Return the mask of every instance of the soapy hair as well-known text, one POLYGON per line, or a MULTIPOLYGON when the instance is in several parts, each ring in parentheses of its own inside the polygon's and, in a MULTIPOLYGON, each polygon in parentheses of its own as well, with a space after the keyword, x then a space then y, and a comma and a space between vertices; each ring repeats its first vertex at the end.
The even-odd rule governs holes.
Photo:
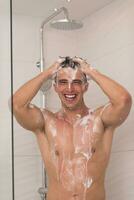
MULTIPOLYGON (((59 57, 63 59, 64 57, 64 61, 60 63, 60 66, 63 68, 68 68, 69 67, 75 70, 75 69, 80 67, 80 64, 76 61, 72 61, 74 60, 70 57, 69 56, 63 57, 60 57, 62 56, 59 57)), ((85 73, 83 73, 84 79, 85 84, 87 81, 87 77, 85 73)), ((55 83, 57 80, 57 73, 56 76, 54 77, 55 83)))

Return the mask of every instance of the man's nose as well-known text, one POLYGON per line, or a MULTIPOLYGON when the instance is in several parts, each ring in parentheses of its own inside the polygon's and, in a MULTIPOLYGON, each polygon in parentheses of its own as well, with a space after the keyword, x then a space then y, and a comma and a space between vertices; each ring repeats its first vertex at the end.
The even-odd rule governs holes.
POLYGON ((72 82, 68 82, 67 87, 68 90, 71 91, 74 89, 73 83, 72 82))

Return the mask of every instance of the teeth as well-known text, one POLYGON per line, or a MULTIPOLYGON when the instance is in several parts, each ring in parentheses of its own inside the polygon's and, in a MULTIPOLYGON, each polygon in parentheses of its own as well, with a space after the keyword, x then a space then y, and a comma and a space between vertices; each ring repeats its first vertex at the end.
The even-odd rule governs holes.
POLYGON ((75 94, 71 95, 69 95, 65 94, 65 97, 68 98, 75 98, 77 96, 75 94))

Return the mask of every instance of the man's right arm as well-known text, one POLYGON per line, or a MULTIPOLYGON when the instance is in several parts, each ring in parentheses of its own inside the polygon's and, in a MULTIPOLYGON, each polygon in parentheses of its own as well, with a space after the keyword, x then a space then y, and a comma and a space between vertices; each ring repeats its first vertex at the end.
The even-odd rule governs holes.
POLYGON ((31 131, 36 132, 39 130, 44 130, 44 119, 43 115, 41 111, 37 106, 33 105, 31 105, 31 102, 34 97, 42 86, 43 82, 52 77, 56 70, 58 70, 60 62, 55 62, 52 66, 45 71, 40 73, 40 74, 27 82, 16 91, 13 96, 13 112, 16 119, 19 123, 20 125, 26 129, 31 131))

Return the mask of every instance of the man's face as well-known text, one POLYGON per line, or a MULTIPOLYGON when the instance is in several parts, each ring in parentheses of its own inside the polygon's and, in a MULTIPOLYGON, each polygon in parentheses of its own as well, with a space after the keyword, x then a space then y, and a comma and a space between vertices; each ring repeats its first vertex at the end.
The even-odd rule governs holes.
POLYGON ((62 69, 57 73, 56 82, 54 86, 55 86, 55 90, 58 94, 63 106, 63 107, 67 108, 71 110, 75 110, 81 106, 83 99, 83 95, 85 91, 86 91, 88 87, 88 83, 85 80, 84 74, 78 69, 73 69, 69 67, 62 69))

